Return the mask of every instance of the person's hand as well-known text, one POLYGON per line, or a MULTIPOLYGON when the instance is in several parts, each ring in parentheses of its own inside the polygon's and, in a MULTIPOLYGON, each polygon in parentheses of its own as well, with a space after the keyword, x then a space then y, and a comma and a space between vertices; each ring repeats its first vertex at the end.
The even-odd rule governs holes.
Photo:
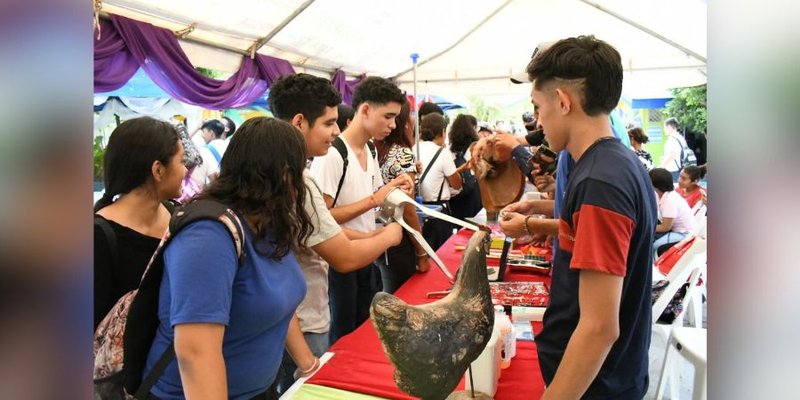
POLYGON ((384 205, 387 195, 396 187, 401 189, 405 193, 410 196, 413 196, 413 188, 414 184, 410 177, 406 174, 402 174, 385 185, 372 195, 376 204, 380 206, 384 205))
POLYGON ((423 167, 421 161, 417 160, 415 163, 415 166, 417 174, 421 174, 423 170, 423 167))
POLYGON ((500 215, 506 214, 510 212, 515 213, 530 214, 533 202, 528 200, 521 200, 521 201, 509 204, 500 211, 500 215))
POLYGON ((293 374, 294 379, 297 380, 303 377, 307 377, 312 375, 321 367, 321 363, 318 358, 314 357, 313 364, 305 369, 301 369, 300 367, 297 367, 293 374))
POLYGON ((501 217, 499 220, 499 224, 502 232, 509 236, 516 238, 525 236, 528 233, 524 227, 526 216, 516 212, 507 212, 501 213, 501 217))
POLYGON ((534 184, 540 192, 549 193, 555 191, 555 178, 551 175, 540 175, 536 176, 535 175, 534 184))
POLYGON ((400 188, 407 196, 413 197, 414 193, 414 182, 410 175, 404 173, 390 182, 394 182, 395 187, 400 188))
POLYGON ((387 224, 381 229, 388 232, 391 239, 391 243, 392 247, 399 245, 402 240, 403 236, 403 230, 402 226, 395 222, 387 224))
POLYGON ((532 239, 530 243, 532 246, 537 247, 545 247, 548 236, 547 234, 541 233, 536 233, 532 234, 532 239))
POLYGON ((426 253, 426 255, 424 256, 418 256, 417 259, 417 266, 416 268, 418 272, 423 273, 424 273, 430 270, 430 267, 429 258, 426 253))
POLYGON ((496 161, 503 162, 510 160, 513 149, 520 145, 518 139, 513 135, 499 130, 498 133, 493 136, 492 140, 494 144, 494 152, 495 150, 496 161))

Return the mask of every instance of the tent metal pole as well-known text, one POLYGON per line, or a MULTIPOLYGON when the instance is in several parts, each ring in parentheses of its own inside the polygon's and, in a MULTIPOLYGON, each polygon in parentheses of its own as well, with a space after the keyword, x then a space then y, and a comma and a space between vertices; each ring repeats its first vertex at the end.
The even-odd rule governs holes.
POLYGON ((301 5, 291 14, 280 23, 270 32, 264 37, 255 42, 248 51, 249 54, 253 54, 276 35, 315 1, 316 0, 307 0, 301 5))
POLYGON ((644 26, 621 15, 612 11, 593 1, 587 0, 582 0, 580 1, 608 14, 652 36, 674 47, 684 53, 697 59, 705 63, 707 62, 707 58, 693 51, 654 31, 644 26))
MULTIPOLYGON (((419 65, 422 65, 437 58, 453 49, 481 27, 510 3, 514 0, 506 0, 506 1, 465 34, 454 43, 445 49, 426 59, 420 62, 419 65)), ((412 69, 407 69, 394 75, 392 79, 396 79, 409 72, 412 69)), ((418 66, 415 62, 414 67, 418 66)))
POLYGON ((415 118, 414 135, 415 133, 416 160, 419 161, 420 159, 420 143, 419 122, 420 124, 418 113, 419 107, 419 103, 417 95, 417 61, 419 57, 418 53, 412 53, 410 56, 412 60, 413 66, 413 89, 415 105, 413 114, 415 118))

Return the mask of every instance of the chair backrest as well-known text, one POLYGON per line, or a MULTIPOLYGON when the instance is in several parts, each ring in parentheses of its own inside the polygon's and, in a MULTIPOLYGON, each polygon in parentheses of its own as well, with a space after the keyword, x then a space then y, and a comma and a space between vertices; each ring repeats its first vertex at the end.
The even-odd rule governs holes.
POLYGON ((702 206, 701 210, 702 211, 694 215, 695 221, 696 221, 695 228, 690 234, 697 235, 707 238, 706 234, 707 224, 707 217, 705 211, 705 206, 702 206))
MULTIPOLYGON (((707 258, 707 244, 704 237, 696 236, 691 246, 675 264, 665 278, 670 282, 653 305, 652 318, 654 324, 657 320, 664 311, 669 303, 681 287, 691 279, 690 287, 696 285, 705 274, 707 258)), ((688 299, 685 297, 683 303, 688 299)))

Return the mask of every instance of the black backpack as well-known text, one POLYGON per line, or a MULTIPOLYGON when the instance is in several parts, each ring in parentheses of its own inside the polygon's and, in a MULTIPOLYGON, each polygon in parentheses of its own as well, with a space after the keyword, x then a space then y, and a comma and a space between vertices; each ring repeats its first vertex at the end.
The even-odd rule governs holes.
MULTIPOLYGON (((343 169, 341 177, 339 181, 333 203, 331 204, 335 205, 338 199, 345 177, 348 165, 348 152, 345 144, 341 136, 337 136, 332 145, 339 153, 343 160, 343 169)), ((372 141, 368 141, 367 144, 372 155, 372 159, 375 159, 377 155, 376 147, 372 141)))
POLYGON ((244 234, 241 222, 235 213, 225 205, 213 200, 197 200, 177 209, 171 217, 168 229, 148 264, 138 288, 121 297, 96 329, 94 340, 94 399, 124 399, 126 393, 133 394, 136 399, 145 399, 153 386, 166 368, 175 357, 174 346, 170 344, 146 378, 142 379, 147 358, 159 324, 158 311, 159 295, 164 266, 163 259, 164 250, 174 236, 185 227, 193 222, 204 219, 216 220, 226 226, 233 238, 240 266, 243 260, 244 234))
MULTIPOLYGON (((457 196, 463 195, 467 196, 475 190, 477 190, 478 185, 477 178, 470 169, 461 172, 462 184, 462 190, 457 196)), ((465 158, 465 151, 455 153, 455 157, 454 161, 456 168, 460 167, 467 162, 465 158)))
POLYGON ((687 166, 697 166, 697 158, 695 152, 692 150, 680 140, 676 138, 672 139, 677 140, 681 149, 680 155, 680 159, 675 161, 679 164, 679 168, 681 169, 687 166))

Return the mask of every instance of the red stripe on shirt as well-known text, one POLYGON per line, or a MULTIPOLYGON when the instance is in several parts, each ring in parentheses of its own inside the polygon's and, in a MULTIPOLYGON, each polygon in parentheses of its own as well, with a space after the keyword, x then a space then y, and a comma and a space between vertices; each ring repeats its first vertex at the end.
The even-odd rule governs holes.
POLYGON ((584 204, 579 211, 573 214, 573 225, 575 229, 575 244, 570 267, 574 269, 589 269, 625 277, 627 268, 627 257, 634 225, 633 220, 626 216, 607 209, 592 205, 584 204))
POLYGON ((562 219, 559 219, 558 239, 559 249, 563 251, 571 253, 573 249, 575 242, 575 238, 574 233, 572 229, 567 222, 562 219))

